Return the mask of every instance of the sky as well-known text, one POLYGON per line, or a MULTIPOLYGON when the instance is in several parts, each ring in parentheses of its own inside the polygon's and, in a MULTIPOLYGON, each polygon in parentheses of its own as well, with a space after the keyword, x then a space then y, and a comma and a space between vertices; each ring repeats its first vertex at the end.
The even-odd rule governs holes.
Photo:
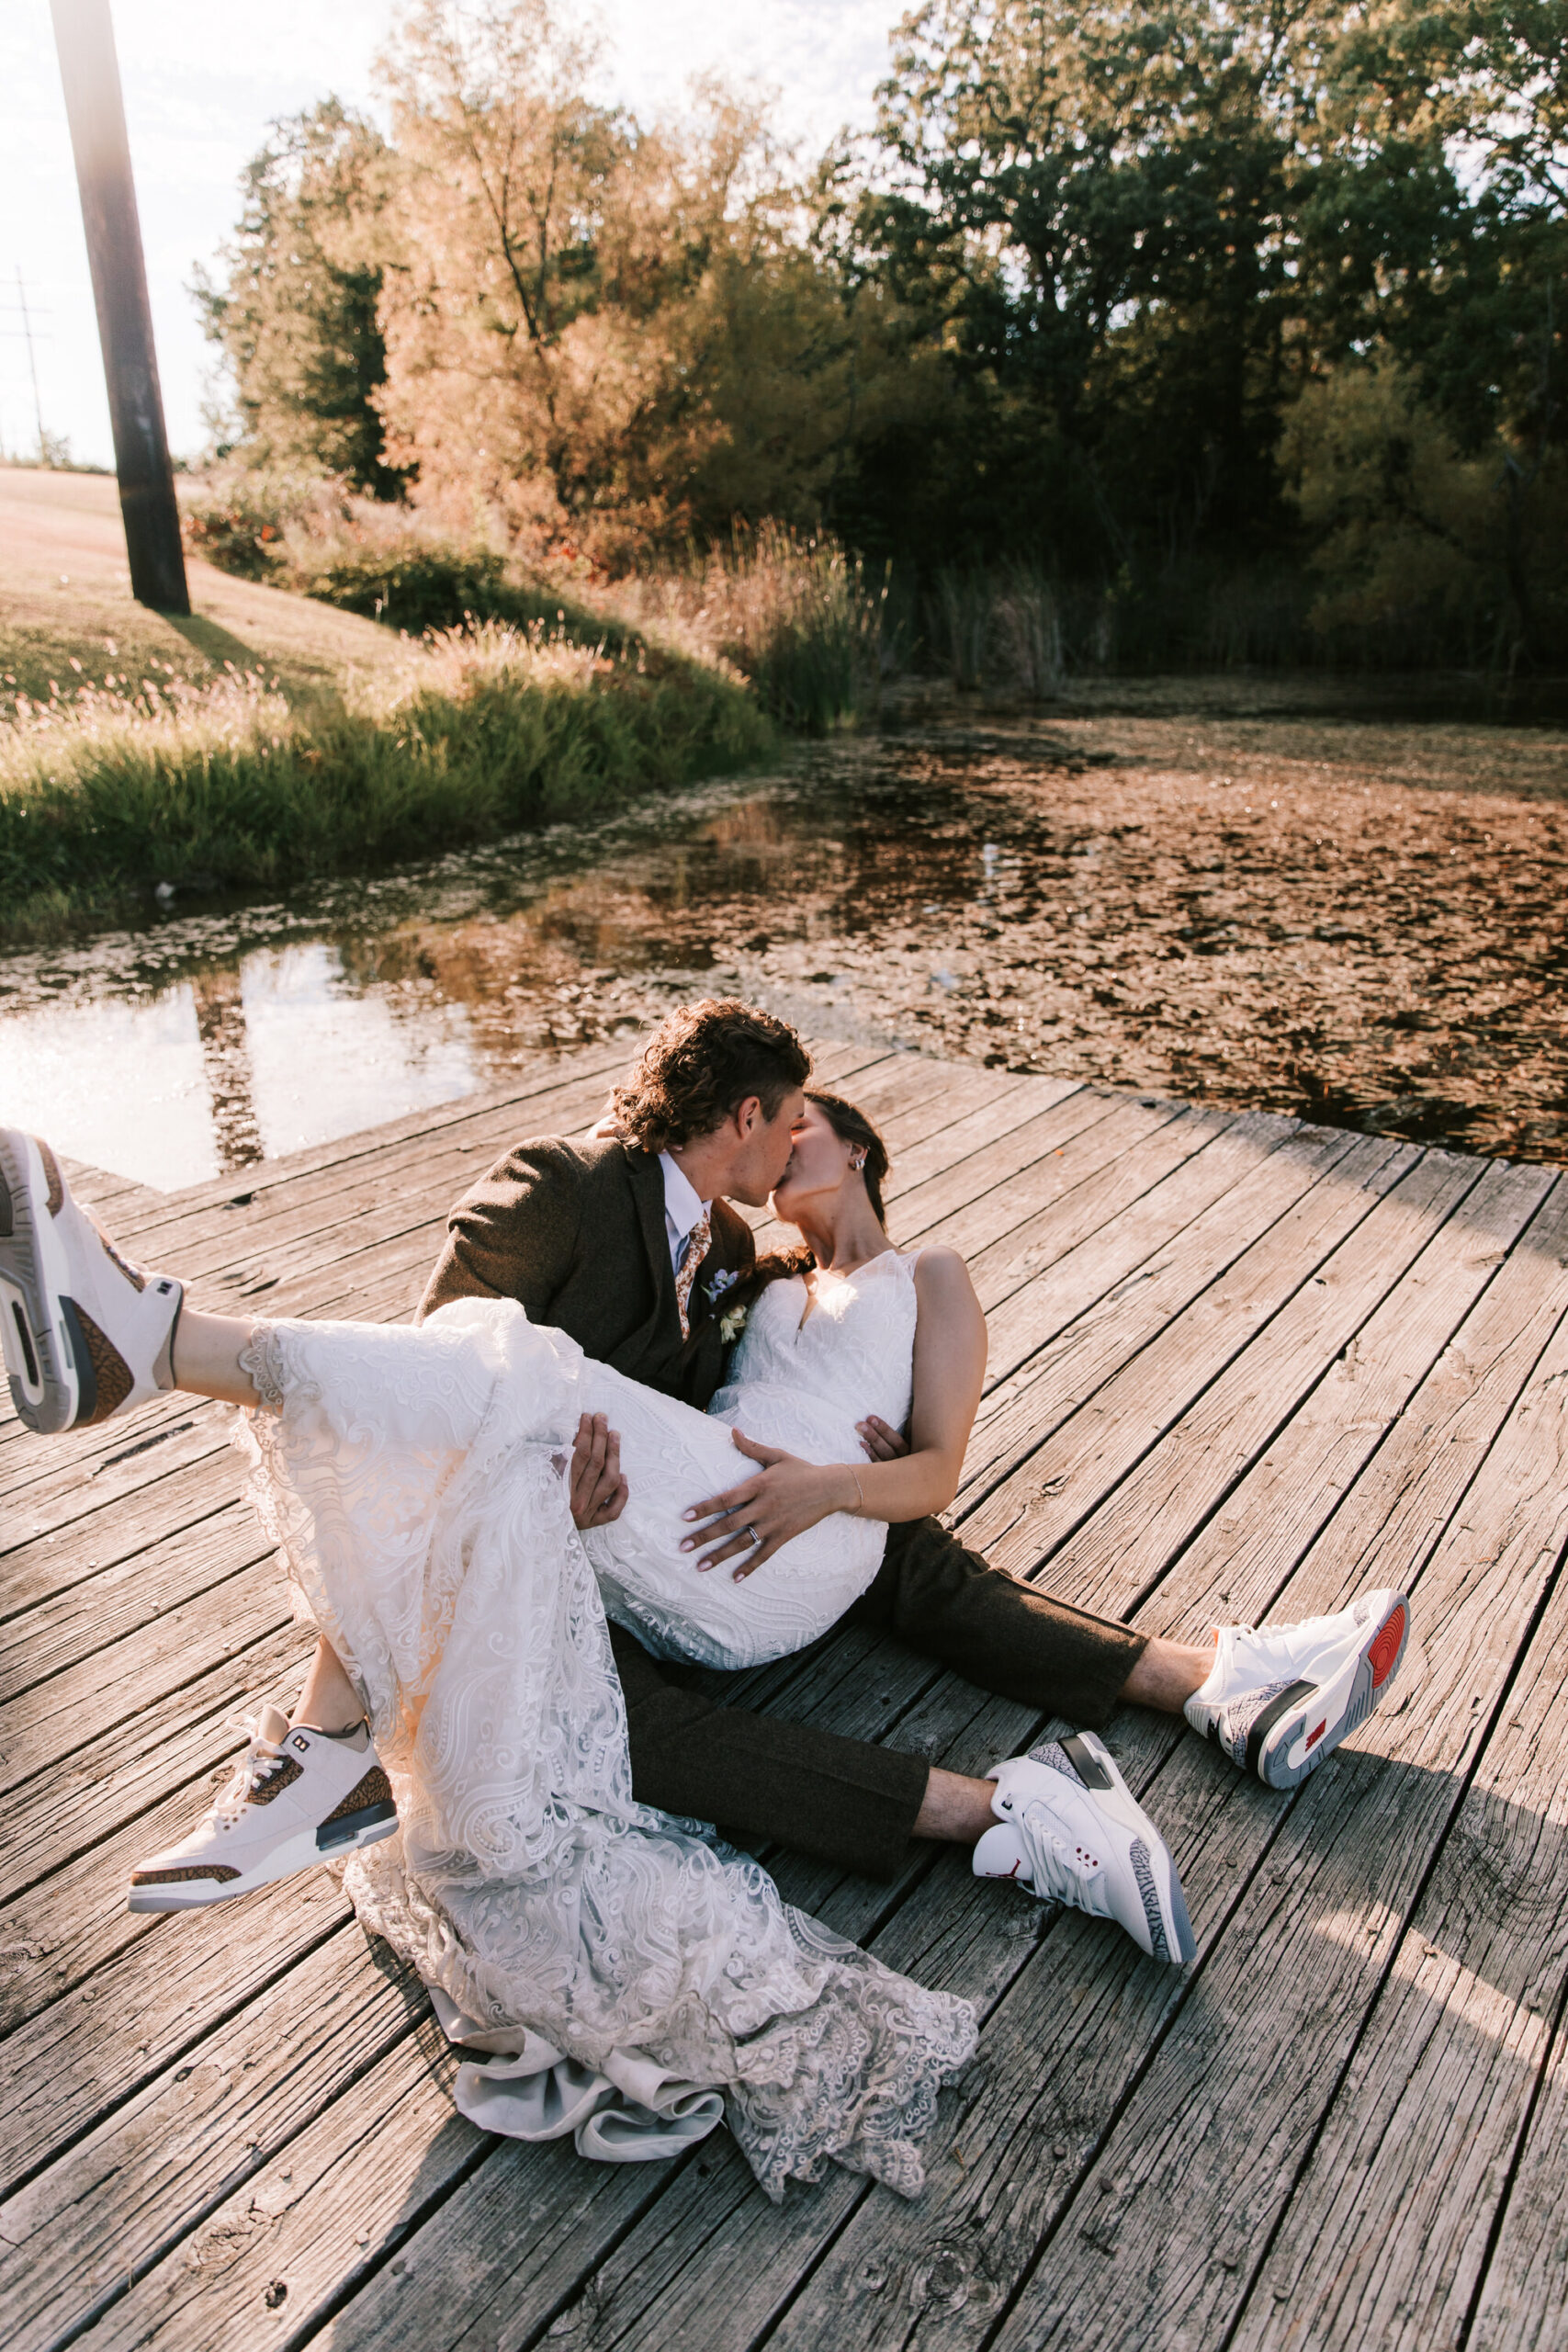
MULTIPOLYGON (((197 263, 211 264, 238 211, 237 177, 276 117, 296 112, 330 93, 374 112, 373 62, 396 12, 396 0, 272 0, 259 12, 202 0, 112 0, 170 444, 177 454, 197 454, 205 438, 202 413, 214 361, 187 289, 197 263)), ((88 270, 47 0, 5 0, 0 23, 0 451, 27 459, 36 449, 36 414, 20 304, 32 315, 39 401, 46 429, 67 437, 75 459, 109 466, 112 453, 88 270)), ((887 58, 887 36, 906 0, 603 0, 599 12, 612 48, 609 94, 645 116, 679 107, 692 76, 709 71, 774 92, 779 131, 815 153, 843 125, 864 125, 887 58)))

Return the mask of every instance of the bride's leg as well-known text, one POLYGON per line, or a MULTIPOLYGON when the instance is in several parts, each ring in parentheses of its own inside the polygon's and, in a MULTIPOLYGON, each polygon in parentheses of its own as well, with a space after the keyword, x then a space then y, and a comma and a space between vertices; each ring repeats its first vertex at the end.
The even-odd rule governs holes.
POLYGON ((366 1718, 363 1703, 331 1643, 321 1637, 289 1720, 291 1726, 306 1725, 333 1735, 355 1729, 366 1718))
POLYGON ((172 1353, 173 1386, 182 1391, 248 1408, 260 1403, 260 1395, 240 1359, 254 1337, 254 1324, 244 1319, 197 1311, 186 1306, 181 1312, 173 1336, 172 1353))

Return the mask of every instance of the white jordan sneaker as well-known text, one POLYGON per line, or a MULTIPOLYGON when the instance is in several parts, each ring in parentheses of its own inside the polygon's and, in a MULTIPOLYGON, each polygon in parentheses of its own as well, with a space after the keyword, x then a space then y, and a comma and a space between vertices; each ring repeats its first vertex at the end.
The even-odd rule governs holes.
POLYGON ((1235 1763, 1275 1789, 1293 1788, 1380 1705, 1402 1662, 1409 1630, 1409 1602, 1402 1593, 1382 1588, 1362 1595, 1348 1610, 1288 1625, 1217 1627, 1215 1666, 1184 1707, 1188 1721, 1200 1734, 1217 1742, 1235 1763))
POLYGON ((1179 1964, 1195 1959, 1197 1948, 1174 1861, 1163 1838, 1133 1796, 1108 1749, 1092 1732, 1049 1742, 995 1767, 997 1826, 984 1833, 974 1850, 973 1866, 976 1876, 1015 1879, 1036 1894, 1120 1923, 1148 1955, 1179 1964))
POLYGON ((49 1145, 18 1130, 0 1128, 0 1328, 13 1404, 26 1426, 46 1434, 107 1420, 174 1385, 169 1351, 184 1291, 175 1279, 143 1272, 122 1259, 94 1220, 75 1202, 49 1145))
POLYGON ((398 1826, 393 1794, 364 1722, 346 1733, 331 1734, 308 1726, 290 1727, 280 1709, 268 1705, 256 1722, 250 1744, 207 1818, 180 1843, 151 1858, 132 1872, 128 1906, 133 1912, 165 1912, 209 1906, 390 1837, 398 1826))

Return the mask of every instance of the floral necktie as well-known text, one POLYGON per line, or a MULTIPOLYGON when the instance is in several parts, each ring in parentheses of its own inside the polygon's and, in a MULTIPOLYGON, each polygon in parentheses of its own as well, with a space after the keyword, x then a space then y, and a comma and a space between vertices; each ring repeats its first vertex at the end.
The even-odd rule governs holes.
POLYGON ((712 1229, 710 1214, 705 1210, 688 1237, 684 1253, 676 1276, 676 1295, 682 1340, 690 1337, 688 1306, 697 1272, 708 1250, 712 1229))

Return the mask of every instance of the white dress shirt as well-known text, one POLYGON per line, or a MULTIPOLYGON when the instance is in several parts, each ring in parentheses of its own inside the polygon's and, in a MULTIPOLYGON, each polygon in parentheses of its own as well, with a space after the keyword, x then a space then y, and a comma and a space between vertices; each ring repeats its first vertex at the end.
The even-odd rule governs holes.
POLYGON ((659 1154, 664 1186, 665 1221, 673 1272, 680 1270, 689 1237, 702 1216, 711 1213, 711 1203, 701 1201, 682 1170, 667 1150, 659 1154))

